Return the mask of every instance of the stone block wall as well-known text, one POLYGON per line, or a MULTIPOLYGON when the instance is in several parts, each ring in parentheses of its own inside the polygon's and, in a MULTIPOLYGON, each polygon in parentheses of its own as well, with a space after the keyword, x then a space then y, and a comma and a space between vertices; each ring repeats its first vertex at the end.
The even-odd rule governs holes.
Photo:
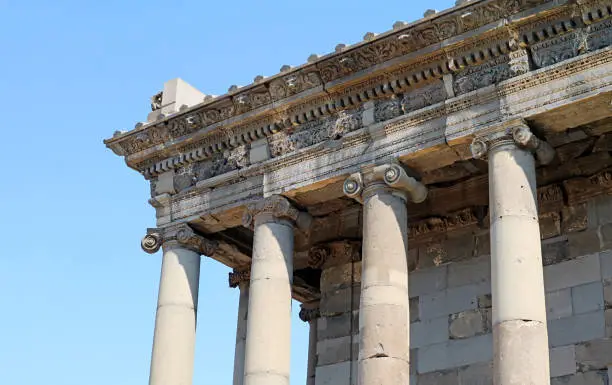
MULTIPOLYGON (((412 385, 492 385, 492 361, 493 345, 491 321, 491 283, 488 232, 483 229, 456 236, 448 235, 442 243, 411 244, 410 263, 413 270, 410 277, 412 385), (436 244, 452 245, 441 250, 436 244)), ((542 221, 542 244, 550 352, 551 385, 612 385, 612 369, 609 379, 608 366, 612 367, 612 197, 604 196, 563 209, 550 221, 542 221)), ((318 361, 316 385, 357 385, 359 278, 356 263, 350 277, 346 273, 343 284, 330 276, 322 282, 321 318, 318 322, 318 361)))

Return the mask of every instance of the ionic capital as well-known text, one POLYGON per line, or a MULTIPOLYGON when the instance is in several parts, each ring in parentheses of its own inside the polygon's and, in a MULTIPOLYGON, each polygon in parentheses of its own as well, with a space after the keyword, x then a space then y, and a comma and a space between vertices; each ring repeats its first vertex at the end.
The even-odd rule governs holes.
POLYGON ((524 120, 520 119, 504 123, 502 126, 495 129, 473 139, 470 147, 473 157, 477 159, 486 159, 490 150, 505 145, 512 144, 524 149, 533 153, 539 162, 543 165, 549 164, 555 158, 555 150, 550 144, 536 137, 524 120))
POLYGON ((400 194, 405 199, 407 195, 413 203, 421 203, 427 198, 428 190, 426 186, 407 174, 405 169, 400 165, 396 163, 392 163, 372 167, 351 175, 345 180, 343 188, 345 195, 358 201, 362 202, 364 198, 378 189, 384 188, 400 194))
POLYGON ((218 243, 207 239, 197 234, 186 224, 179 224, 179 225, 163 228, 153 228, 147 229, 147 233, 141 242, 141 246, 144 251, 151 254, 156 252, 164 245, 169 245, 186 248, 204 255, 209 256, 213 255, 218 250, 218 243))
POLYGON ((299 314, 300 319, 304 322, 309 322, 317 319, 320 318, 321 314, 320 313, 320 309, 318 303, 313 303, 315 304, 302 304, 301 307, 299 314))
POLYGON ((360 261, 361 259, 361 243, 354 241, 336 241, 314 246, 309 250, 308 261, 308 265, 310 268, 317 269, 325 268, 360 261))
POLYGON ((229 284, 230 288, 235 288, 239 286, 243 283, 251 281, 250 280, 250 270, 233 270, 235 271, 229 273, 229 278, 228 276, 229 284))
POLYGON ((272 195, 272 196, 262 199, 257 202, 248 205, 244 213, 242 220, 245 227, 252 228, 257 220, 263 223, 272 221, 283 220, 288 221, 297 227, 301 230, 307 230, 312 222, 312 218, 308 213, 298 210, 286 197, 279 195, 272 195))

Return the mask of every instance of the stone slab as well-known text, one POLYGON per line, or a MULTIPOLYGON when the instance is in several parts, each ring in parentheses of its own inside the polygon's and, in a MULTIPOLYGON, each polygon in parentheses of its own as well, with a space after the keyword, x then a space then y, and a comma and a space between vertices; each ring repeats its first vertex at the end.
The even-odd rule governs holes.
POLYGON ((571 288, 564 289, 546 293, 545 299, 546 299, 547 320, 551 320, 558 319, 570 316, 573 314, 572 301, 571 288))
POLYGON ((551 378, 569 375, 576 373, 576 353, 574 344, 550 349, 550 374, 551 378))
POLYGON ((604 308, 603 286, 601 281, 588 284, 577 286, 571 288, 572 296, 572 305, 574 314, 579 314, 586 313, 598 310, 603 310, 604 308))
POLYGON ((449 340, 449 322, 448 317, 440 317, 434 319, 426 320, 413 323, 410 326, 410 348, 413 349, 435 344, 449 340))
POLYGON ((489 256, 485 256, 473 259, 465 262, 457 263, 452 263, 448 265, 448 286, 449 288, 473 284, 478 284, 490 282, 491 278, 491 265, 489 256))
POLYGON ((594 282, 600 280, 600 272, 599 255, 596 253, 557 264, 544 267, 544 278, 545 288, 547 292, 584 284, 594 282))
POLYGON ((418 365, 417 369, 419 373, 425 373, 459 367, 481 362, 487 362, 492 360, 493 350, 493 344, 492 333, 480 336, 462 340, 450 340, 444 343, 423 347, 418 350, 418 365))
POLYGON ((548 326, 549 346, 554 347, 572 344, 603 338, 605 335, 605 320, 603 310, 590 313, 582 314, 555 320, 548 322, 548 326))
POLYGON ((420 296, 419 303, 420 319, 422 320, 435 318, 461 312, 467 310, 478 308, 478 296, 485 294, 489 294, 491 291, 490 283, 484 283, 480 284, 463 286, 431 294, 420 296))
POLYGON ((447 288, 447 265, 417 270, 409 275, 409 294, 411 298, 440 291, 447 288))

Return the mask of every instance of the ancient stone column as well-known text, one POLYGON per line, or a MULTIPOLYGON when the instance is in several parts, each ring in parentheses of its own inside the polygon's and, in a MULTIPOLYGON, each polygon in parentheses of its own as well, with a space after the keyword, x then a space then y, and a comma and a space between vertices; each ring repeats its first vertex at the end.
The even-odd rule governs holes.
POLYGON ((541 163, 549 163, 554 156, 554 152, 548 144, 537 139, 522 121, 514 121, 504 126, 501 130, 483 138, 476 138, 472 145, 472 151, 475 157, 489 157, 489 203, 491 248, 494 354, 494 384, 499 385, 517 385, 521 384, 546 385, 550 384, 548 344, 540 233, 538 217, 534 152, 541 163))
POLYGON ((245 349, 247 333, 248 304, 249 298, 249 292, 250 270, 244 270, 236 271, 229 273, 229 285, 233 288, 238 287, 240 291, 236 333, 236 341, 234 363, 233 385, 243 385, 244 379, 244 371, 245 349))
POLYGON ((163 245, 163 257, 157 308, 149 385, 192 384, 195 347, 196 322, 200 268, 200 254, 210 255, 214 252, 215 244, 197 235, 185 224, 163 230, 151 229, 141 242, 145 252, 154 253, 163 245))
POLYGON ((317 320, 320 315, 319 306, 318 302, 302 304, 299 316, 301 320, 309 323, 309 340, 308 351, 307 376, 306 385, 315 385, 317 346, 317 320))
POLYGON ((248 227, 254 227, 254 238, 248 311, 244 385, 289 385, 290 360, 291 290, 293 278, 294 226, 305 227, 309 226, 310 218, 307 214, 301 213, 283 196, 271 196, 256 203, 249 205, 243 218, 243 224, 248 227))
POLYGON ((410 365, 409 354, 409 327, 410 329, 408 282, 407 249, 408 223, 406 203, 409 198, 415 202, 421 202, 427 198, 427 187, 408 175, 398 163, 373 167, 351 176, 345 181, 344 190, 347 196, 363 201, 363 234, 360 314, 359 322, 360 332, 358 363, 358 383, 362 385, 383 384, 409 384, 410 365))

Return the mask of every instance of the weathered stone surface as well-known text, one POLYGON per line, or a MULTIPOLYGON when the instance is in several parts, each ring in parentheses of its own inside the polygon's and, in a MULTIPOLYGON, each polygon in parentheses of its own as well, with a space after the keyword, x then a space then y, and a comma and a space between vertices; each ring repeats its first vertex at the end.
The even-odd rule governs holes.
POLYGON ((489 256, 482 257, 459 263, 452 263, 448 265, 448 286, 449 288, 473 284, 480 284, 490 282, 491 276, 491 265, 489 256))
POLYGON ((577 366, 576 363, 576 353, 574 344, 550 349, 550 374, 551 378, 569 375, 576 373, 577 366))
POLYGON ((569 257, 572 258, 579 257, 587 254, 591 254, 600 251, 600 242, 599 237, 597 231, 593 230, 580 231, 582 232, 572 233, 568 234, 569 250, 569 257))
POLYGON ((416 322, 410 325, 410 348, 418 348, 443 342, 449 340, 449 322, 447 317, 441 317, 437 318, 416 322))
POLYGON ((596 372, 588 372, 586 373, 577 373, 573 375, 566 376, 554 378, 551 381, 551 385, 604 385, 607 383, 605 379, 606 375, 602 373, 596 372))
POLYGON ((562 231, 565 235, 567 233, 581 231, 587 228, 587 219, 588 215, 586 203, 582 203, 575 206, 564 207, 562 211, 562 231))
POLYGON ((603 369, 607 369, 612 363, 612 339, 606 338, 587 342, 576 345, 576 360, 579 366, 580 371, 584 372, 592 370, 603 369))
POLYGON ((420 315, 419 308, 419 298, 417 297, 411 297, 409 301, 410 321, 411 323, 416 322, 419 320, 419 313, 420 315))
POLYGON ((546 293, 547 318, 549 321, 552 320, 567 317, 573 315, 571 288, 563 289, 546 293))
POLYGON ((599 227, 599 232, 601 248, 603 250, 612 249, 612 223, 608 223, 604 224, 599 227))
POLYGON ((542 239, 547 239, 555 237, 561 235, 561 217, 558 213, 555 212, 543 214, 539 216, 540 230, 540 234, 542 239))
POLYGON ((577 286, 571 288, 572 294, 572 303, 574 314, 581 314, 604 309, 604 302, 602 282, 599 281, 588 284, 577 286))
POLYGON ((478 363, 463 367, 458 370, 459 381, 458 384, 461 385, 469 385, 473 384, 482 385, 493 385, 493 363, 478 363))
POLYGON ((600 267, 598 254, 592 254, 554 265, 544 267, 544 279, 546 291, 552 291, 593 282, 600 280, 600 267))
POLYGON ((316 370, 315 381, 315 385, 351 385, 351 362, 344 362, 336 364, 321 366, 317 366, 316 370))
POLYGON ((458 371, 455 369, 451 370, 448 370, 437 372, 428 373, 422 374, 418 376, 418 385, 458 385, 458 371))
POLYGON ((550 346, 554 347, 599 339, 605 337, 605 320, 603 311, 595 311, 597 312, 588 313, 559 319, 548 322, 548 333, 550 346))
POLYGON ((418 373, 424 373, 449 369, 481 362, 487 362, 492 360, 493 344, 491 333, 481 336, 460 340, 453 340, 443 343, 420 348, 418 351, 418 373))
POLYGON ((457 313, 451 315, 449 321, 449 335, 451 339, 464 339, 487 333, 491 331, 491 313, 490 309, 478 309, 457 313))
POLYGON ((544 266, 546 266, 559 263, 570 259, 569 248, 569 239, 565 236, 548 239, 542 242, 542 258, 544 266))
POLYGON ((353 342, 352 336, 346 336, 337 338, 321 340, 317 342, 317 356, 318 354, 317 364, 322 366, 327 365, 350 361, 352 356, 353 342))
POLYGON ((604 314, 605 320, 605 337, 609 337, 608 338, 612 337, 612 309, 606 309, 604 314))
POLYGON ((601 225, 609 223, 612 223, 612 197, 609 195, 604 195, 591 199, 587 202, 588 210, 588 224, 590 228, 596 228, 601 225))
POLYGON ((421 296, 419 298, 420 319, 423 320, 435 318, 463 311, 477 308, 478 304, 478 296, 490 293, 491 289, 490 283, 483 283, 475 285, 468 285, 421 296))
POLYGON ((416 297, 425 294, 433 293, 447 288, 447 283, 448 269, 446 265, 437 267, 433 267, 425 269, 420 269, 415 271, 409 275, 409 293, 410 297, 416 297))

